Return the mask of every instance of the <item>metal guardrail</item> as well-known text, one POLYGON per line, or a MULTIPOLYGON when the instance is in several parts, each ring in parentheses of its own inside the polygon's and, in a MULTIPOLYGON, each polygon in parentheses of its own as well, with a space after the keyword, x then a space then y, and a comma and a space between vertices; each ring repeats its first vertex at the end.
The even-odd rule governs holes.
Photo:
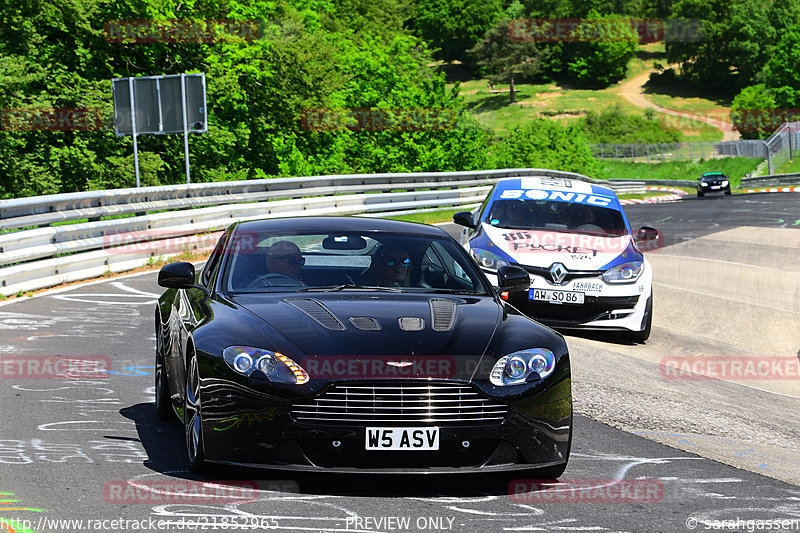
POLYGON ((746 177, 741 179, 741 188, 745 189, 750 189, 762 187, 788 187, 800 185, 800 173, 789 173, 785 174, 778 174, 755 177, 746 177))
POLYGON ((188 249, 210 249, 216 242, 218 232, 237 220, 304 215, 391 214, 423 209, 477 206, 496 179, 504 177, 542 176, 572 178, 608 186, 621 193, 643 192, 646 185, 694 186, 694 181, 648 180, 597 180, 575 173, 541 169, 506 169, 481 171, 327 176, 165 186, 75 193, 0 201, 0 242, 0 294, 8 295, 131 269, 144 265, 154 257, 172 255, 188 249), (88 222, 52 226, 53 222, 87 219, 88 222), (105 220, 100 218, 121 214, 136 215, 105 220))

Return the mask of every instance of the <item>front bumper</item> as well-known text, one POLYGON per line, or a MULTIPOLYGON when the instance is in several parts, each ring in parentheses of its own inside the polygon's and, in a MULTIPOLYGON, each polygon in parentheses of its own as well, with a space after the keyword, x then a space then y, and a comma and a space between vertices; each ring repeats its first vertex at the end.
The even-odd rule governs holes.
POLYGON ((710 186, 706 187, 697 187, 697 192, 702 194, 721 193, 730 193, 731 191, 730 185, 725 186, 717 185, 710 186))
MULTIPOLYGON (((572 424, 572 407, 568 356, 564 355, 555 375, 544 383, 516 385, 512 394, 506 389, 504 397, 491 396, 492 401, 505 403, 509 409, 502 421, 490 423, 459 422, 415 423, 330 423, 298 421, 293 414, 293 405, 313 399, 307 396, 294 401, 271 401, 260 390, 243 396, 240 384, 230 384, 237 393, 229 395, 218 379, 212 391, 201 390, 202 405, 225 406, 224 413, 212 408, 202 409, 204 447, 207 460, 211 462, 252 467, 304 471, 318 470, 355 473, 437 473, 503 471, 549 467, 566 463, 569 453, 572 424), (439 426, 440 449, 436 451, 365 451, 365 427, 415 427, 439 426)), ((312 396, 318 397, 331 387, 330 383, 312 396)), ((428 385, 432 381, 418 381, 428 385)))
MULTIPOLYGON (((509 292, 507 301, 525 315, 541 323, 557 329, 572 330, 641 331, 646 314, 647 303, 651 296, 652 290, 651 281, 652 277, 650 265, 646 264, 645 271, 637 281, 629 285, 608 286, 595 278, 577 278, 575 282, 563 286, 553 285, 543 278, 531 274, 531 287, 542 289, 584 292, 584 304, 559 304, 529 300, 529 290, 509 292), (603 291, 585 292, 575 283, 593 283, 604 286, 603 291)), ((496 276, 492 280, 496 285, 496 276)))

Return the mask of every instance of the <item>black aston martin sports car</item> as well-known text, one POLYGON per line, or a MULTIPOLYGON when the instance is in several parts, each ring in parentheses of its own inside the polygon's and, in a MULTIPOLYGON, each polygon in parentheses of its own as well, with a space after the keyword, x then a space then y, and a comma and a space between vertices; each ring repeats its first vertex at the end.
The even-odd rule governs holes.
MULTIPOLYGON (((183 420, 188 457, 192 470, 200 473, 211 463, 280 469, 412 473, 532 470, 542 478, 559 477, 568 463, 572 431, 572 408, 569 358, 565 340, 558 333, 525 317, 503 301, 461 246, 440 228, 407 222, 345 217, 308 217, 235 223, 226 230, 200 273, 189 263, 172 263, 160 270, 158 283, 167 289, 155 308, 156 346, 156 407, 159 418, 183 420)), ((530 283, 526 271, 508 265, 498 270, 499 289, 518 290, 530 283)))

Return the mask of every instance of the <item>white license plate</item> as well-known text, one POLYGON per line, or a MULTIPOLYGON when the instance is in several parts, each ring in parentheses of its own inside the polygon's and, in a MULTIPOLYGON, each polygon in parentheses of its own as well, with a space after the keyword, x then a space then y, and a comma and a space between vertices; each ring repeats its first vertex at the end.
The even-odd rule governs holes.
POLYGON ((717 190, 721 188, 720 186, 711 186, 712 191, 713 190, 717 190))
POLYGON ((529 298, 530 300, 547 302, 555 304, 584 304, 584 293, 580 292, 558 290, 536 289, 529 289, 529 298))
POLYGON ((395 427, 391 428, 367 427, 365 437, 365 450, 407 450, 411 451, 424 450, 439 450, 439 427, 395 427))

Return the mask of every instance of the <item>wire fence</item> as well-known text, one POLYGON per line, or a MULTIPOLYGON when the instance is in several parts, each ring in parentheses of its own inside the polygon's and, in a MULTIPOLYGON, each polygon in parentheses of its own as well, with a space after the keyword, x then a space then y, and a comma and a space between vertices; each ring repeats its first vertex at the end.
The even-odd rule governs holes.
POLYGON ((764 141, 758 140, 740 140, 738 141, 705 142, 662 143, 648 144, 625 144, 615 143, 591 145, 593 156, 599 159, 652 163, 670 161, 687 161, 728 157, 746 157, 763 159, 767 157, 767 149, 764 141))
POLYGON ((783 123, 768 140, 742 140, 730 141, 640 144, 628 144, 612 143, 591 145, 593 154, 597 159, 652 163, 668 161, 688 161, 729 157, 743 157, 767 160, 768 174, 773 174, 800 149, 800 122, 783 123))
POLYGON ((769 174, 773 174, 778 169, 788 160, 792 159, 800 146, 800 138, 797 137, 800 135, 800 122, 790 122, 782 124, 778 130, 765 142, 769 149, 769 174))

